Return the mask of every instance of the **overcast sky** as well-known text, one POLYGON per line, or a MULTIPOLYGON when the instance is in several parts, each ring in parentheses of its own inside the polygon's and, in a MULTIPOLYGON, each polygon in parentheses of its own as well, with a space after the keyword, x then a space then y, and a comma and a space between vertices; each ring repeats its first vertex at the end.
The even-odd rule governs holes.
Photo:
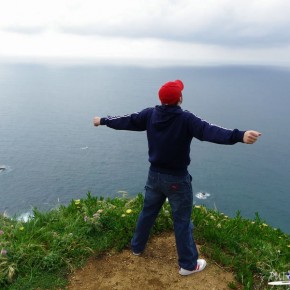
POLYGON ((2 61, 14 59, 22 59, 31 61, 46 58, 58 58, 71 61, 89 61, 93 60, 125 63, 156 64, 170 65, 179 64, 185 65, 198 64, 246 64, 285 65, 290 66, 290 0, 134 0, 0 0, 0 57, 2 61))

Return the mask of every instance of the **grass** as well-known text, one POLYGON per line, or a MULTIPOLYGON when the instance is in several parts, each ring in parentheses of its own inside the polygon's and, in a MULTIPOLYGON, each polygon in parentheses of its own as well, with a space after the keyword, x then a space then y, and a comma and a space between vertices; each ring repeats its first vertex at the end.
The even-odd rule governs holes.
POLYGON ((243 219, 238 211, 236 218, 229 218, 222 213, 207 209, 204 207, 195 207, 193 215, 193 220, 196 225, 195 235, 197 240, 204 245, 201 250, 208 256, 224 267, 226 267, 235 273, 237 281, 241 283, 245 289, 272 289, 267 287, 267 282, 274 280, 287 280, 286 273, 290 268, 290 236, 277 229, 271 227, 264 222, 257 213, 254 220, 243 219))
MULTIPOLYGON (((143 204, 143 197, 140 193, 135 199, 128 199, 124 197, 108 199, 93 197, 89 192, 86 199, 74 200, 67 206, 62 206, 51 211, 42 213, 35 209, 33 218, 26 222, 0 216, 0 289, 60 289, 66 287, 68 274, 85 263, 86 259, 92 255, 97 255, 110 249, 120 250, 128 246, 133 234, 137 218, 143 204)), ((249 220, 242 218, 239 212, 234 218, 230 218, 221 213, 202 206, 196 206, 193 210, 192 218, 195 225, 195 237, 197 242, 202 245, 201 250, 206 256, 214 260, 220 265, 234 272, 237 280, 247 289, 269 289, 266 284, 270 280, 285 279, 285 272, 290 269, 290 237, 282 232, 267 225, 257 214, 255 220, 249 220)), ((173 229, 170 206, 165 202, 153 230, 153 234, 173 229)), ((236 289, 235 284, 231 282, 230 289, 236 289)))

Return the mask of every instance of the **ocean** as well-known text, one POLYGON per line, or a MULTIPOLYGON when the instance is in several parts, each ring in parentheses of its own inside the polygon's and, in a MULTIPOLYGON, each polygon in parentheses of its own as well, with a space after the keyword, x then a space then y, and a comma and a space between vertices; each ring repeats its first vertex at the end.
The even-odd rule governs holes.
POLYGON ((290 190, 290 131, 288 127, 290 120, 290 70, 285 68, 254 66, 178 67, 157 68, 147 67, 89 65, 0 64, 0 212, 10 216, 24 216, 32 212, 34 206, 40 210, 49 210, 62 204, 66 205, 73 199, 84 198, 89 191, 93 195, 107 197, 119 196, 119 191, 127 191, 130 198, 143 191, 148 171, 147 141, 145 132, 116 131, 103 126, 97 128, 93 126, 93 116, 121 115, 135 112, 159 104, 157 93, 161 85, 170 80, 181 79, 185 84, 183 108, 210 122, 228 128, 244 130, 252 129, 260 131, 263 135, 255 145, 238 144, 231 146, 219 145, 193 140, 191 147, 191 161, 189 171, 193 177, 194 203, 214 208, 230 216, 234 216, 238 210, 243 217, 253 219, 257 211, 263 220, 272 226, 280 228, 285 232, 290 233, 290 215, 288 203, 290 190))

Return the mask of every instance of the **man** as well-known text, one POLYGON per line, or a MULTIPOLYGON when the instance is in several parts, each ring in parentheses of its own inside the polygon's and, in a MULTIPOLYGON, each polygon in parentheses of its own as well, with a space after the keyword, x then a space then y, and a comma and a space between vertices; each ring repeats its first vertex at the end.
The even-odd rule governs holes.
POLYGON ((147 182, 145 188, 145 194, 144 205, 138 219, 136 229, 131 244, 134 255, 140 255, 144 250, 149 237, 150 231, 164 202, 168 198, 172 211, 178 257, 179 271, 180 275, 189 275, 203 270, 206 266, 206 261, 198 258, 198 254, 193 235, 193 225, 191 219, 193 200, 193 193, 191 183, 191 177, 187 170, 190 160, 190 145, 193 138, 214 143, 231 145, 240 142, 252 145, 262 133, 253 130, 241 131, 237 129, 231 130, 213 125, 199 118, 188 111, 182 110, 180 106, 183 100, 182 91, 184 86, 181 80, 166 82, 159 90, 159 98, 162 105, 145 109, 140 112, 120 117, 110 117, 106 118, 94 117, 94 126, 104 125, 118 130, 147 131, 150 167, 147 182))

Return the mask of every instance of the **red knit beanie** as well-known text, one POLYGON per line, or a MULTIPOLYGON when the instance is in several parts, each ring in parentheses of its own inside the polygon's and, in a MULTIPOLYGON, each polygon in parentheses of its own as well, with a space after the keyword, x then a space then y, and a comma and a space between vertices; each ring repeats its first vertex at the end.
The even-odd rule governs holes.
POLYGON ((166 104, 171 105, 178 103, 180 100, 181 95, 182 97, 182 93, 181 93, 184 87, 184 86, 181 80, 177 80, 173 81, 172 83, 172 81, 165 83, 160 89, 158 95, 159 93, 159 98, 162 104, 166 104))

